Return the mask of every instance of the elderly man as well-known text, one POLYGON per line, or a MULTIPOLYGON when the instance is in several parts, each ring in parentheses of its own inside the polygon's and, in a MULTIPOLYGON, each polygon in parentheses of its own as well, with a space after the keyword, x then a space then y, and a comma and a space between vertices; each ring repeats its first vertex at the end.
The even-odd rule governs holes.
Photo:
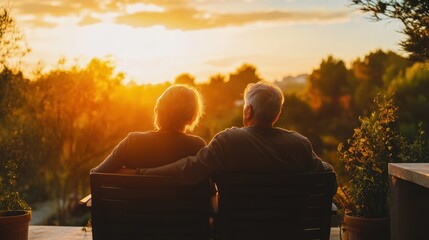
POLYGON ((223 171, 260 172, 280 171, 287 172, 300 172, 333 171, 333 167, 322 161, 314 152, 311 144, 307 138, 295 132, 272 126, 279 118, 284 100, 281 90, 276 86, 267 82, 259 82, 254 84, 249 84, 244 92, 243 123, 245 127, 239 128, 233 127, 218 133, 208 145, 200 150, 196 156, 189 156, 171 164, 155 168, 136 169, 138 174, 151 175, 165 175, 176 176, 183 184, 194 184, 208 177, 223 171))

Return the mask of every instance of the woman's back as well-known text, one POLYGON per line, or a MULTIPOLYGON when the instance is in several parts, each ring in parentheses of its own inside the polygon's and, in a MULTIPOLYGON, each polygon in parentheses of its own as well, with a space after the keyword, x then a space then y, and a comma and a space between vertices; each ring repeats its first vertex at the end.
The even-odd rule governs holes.
POLYGON ((206 145, 203 139, 193 135, 189 135, 181 132, 165 131, 149 131, 145 132, 135 132, 129 133, 127 137, 119 143, 105 161, 94 170, 97 172, 115 172, 124 167, 132 169, 141 168, 149 168, 162 166, 176 161, 182 158, 195 155, 200 149, 206 145))
POLYGON ((129 134, 129 143, 130 149, 128 159, 126 166, 130 168, 148 168, 162 166, 176 161, 182 158, 195 155, 200 149, 207 144, 199 137, 179 132, 157 131, 150 131, 148 132, 135 132, 129 134))

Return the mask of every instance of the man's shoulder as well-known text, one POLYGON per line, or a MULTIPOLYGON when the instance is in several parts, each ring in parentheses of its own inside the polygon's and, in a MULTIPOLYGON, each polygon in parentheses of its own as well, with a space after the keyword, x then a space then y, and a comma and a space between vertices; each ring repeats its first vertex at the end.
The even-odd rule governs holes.
POLYGON ((245 128, 241 127, 237 127, 233 126, 234 127, 227 128, 222 131, 218 132, 215 136, 215 137, 219 137, 234 136, 241 134, 244 132, 245 132, 245 128))
POLYGON ((213 138, 212 141, 223 142, 232 140, 238 138, 243 135, 245 131, 244 128, 240 127, 229 127, 231 128, 227 128, 222 131, 218 132, 213 138))
MULTIPOLYGON (((248 132, 252 133, 251 128, 247 127, 230 127, 232 128, 227 128, 224 130, 216 134, 216 136, 237 136, 248 133, 248 132)), ((285 135, 287 137, 298 139, 305 141, 308 141, 307 137, 304 136, 297 132, 290 130, 289 130, 282 128, 277 127, 273 128, 267 128, 266 131, 269 132, 273 132, 273 131, 279 134, 285 135)))
POLYGON ((307 143, 309 142, 308 138, 301 134, 295 131, 285 129, 277 127, 276 126, 275 130, 284 135, 284 137, 289 139, 293 141, 297 141, 305 143, 307 143))
MULTIPOLYGON (((256 135, 258 137, 262 130, 262 136, 271 135, 273 134, 278 135, 277 138, 285 140, 288 142, 293 142, 305 145, 309 144, 308 138, 295 131, 285 129, 276 127, 277 128, 270 128, 265 130, 260 128, 259 135, 257 132, 256 135)), ((249 135, 255 135, 255 131, 252 130, 252 128, 244 127, 232 127, 224 130, 216 134, 214 138, 221 141, 240 141, 244 138, 248 139, 249 135)))
POLYGON ((289 135, 293 137, 302 138, 306 139, 306 137, 299 133, 295 131, 282 128, 278 127, 273 128, 276 129, 276 130, 284 133, 285 134, 289 135))

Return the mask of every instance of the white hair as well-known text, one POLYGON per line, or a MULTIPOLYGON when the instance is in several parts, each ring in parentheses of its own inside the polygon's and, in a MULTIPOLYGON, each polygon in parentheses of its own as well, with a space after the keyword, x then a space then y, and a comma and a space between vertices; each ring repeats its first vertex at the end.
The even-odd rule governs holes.
POLYGON ((273 123, 276 117, 280 112, 284 101, 284 97, 280 88, 277 86, 271 83, 263 81, 259 81, 261 82, 248 84, 244 92, 244 107, 252 106, 254 113, 255 119, 260 121, 269 122, 273 123))

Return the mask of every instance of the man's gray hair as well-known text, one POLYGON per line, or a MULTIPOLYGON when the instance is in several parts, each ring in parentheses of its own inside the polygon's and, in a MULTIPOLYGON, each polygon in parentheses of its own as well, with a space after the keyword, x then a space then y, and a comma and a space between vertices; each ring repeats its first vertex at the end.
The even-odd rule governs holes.
POLYGON ((257 83, 252 83, 247 86, 244 92, 244 107, 251 105, 253 108, 255 119, 266 122, 270 122, 273 123, 276 117, 280 112, 284 101, 284 97, 280 88, 273 84, 265 81, 261 81, 257 83))

